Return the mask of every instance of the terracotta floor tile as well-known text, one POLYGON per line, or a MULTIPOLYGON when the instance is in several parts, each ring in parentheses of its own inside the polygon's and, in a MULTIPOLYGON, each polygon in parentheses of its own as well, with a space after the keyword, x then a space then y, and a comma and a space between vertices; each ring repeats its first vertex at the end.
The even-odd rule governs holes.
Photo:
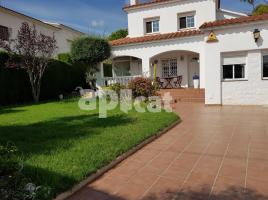
POLYGON ((185 103, 179 103, 175 105, 175 110, 182 118, 183 122, 171 130, 167 133, 128 158, 116 167, 108 172, 102 177, 73 195, 69 200, 137 200, 141 199, 146 200, 224 200, 268 200, 268 134, 267 130, 268 124, 268 109, 256 106, 231 106, 209 107, 202 104, 185 103), (249 159, 248 161, 248 144, 250 144, 249 159), (225 154, 228 146, 227 154, 225 154))
POLYGON ((179 180, 174 180, 166 178, 160 178, 146 194, 142 199, 145 200, 172 200, 180 190, 183 180, 177 179, 179 180))
POLYGON ((121 197, 123 199, 132 200, 136 200, 140 198, 143 194, 149 187, 149 185, 143 185, 131 183, 128 183, 116 193, 116 196, 121 197))

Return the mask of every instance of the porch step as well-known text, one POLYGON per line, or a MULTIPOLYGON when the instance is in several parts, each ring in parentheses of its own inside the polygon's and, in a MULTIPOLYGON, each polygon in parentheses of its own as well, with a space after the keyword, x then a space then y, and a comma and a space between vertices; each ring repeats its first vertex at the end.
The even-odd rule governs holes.
POLYGON ((185 89, 161 89, 159 92, 160 96, 162 96, 166 93, 167 93, 168 91, 173 98, 175 103, 176 102, 197 102, 204 103, 205 101, 205 89, 196 89, 189 88, 185 89))

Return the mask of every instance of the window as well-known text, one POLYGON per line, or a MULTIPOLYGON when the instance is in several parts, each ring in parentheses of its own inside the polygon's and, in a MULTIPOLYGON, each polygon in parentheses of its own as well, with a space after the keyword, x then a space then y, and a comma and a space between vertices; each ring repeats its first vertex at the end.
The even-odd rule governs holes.
POLYGON ((263 78, 267 78, 268 80, 268 55, 264 56, 263 57, 263 78))
POLYGON ((195 27, 195 19, 194 15, 189 15, 191 16, 187 16, 179 17, 179 29, 191 28, 195 27))
POLYGON ((243 64, 236 64, 232 65, 223 65, 223 80, 232 80, 239 79, 237 80, 241 79, 245 79, 245 65, 243 64))
POLYGON ((162 77, 173 77, 177 76, 177 59, 165 59, 167 60, 162 60, 162 77))
POLYGON ((6 41, 9 39, 9 31, 8 27, 2 26, 0 24, 0 39, 6 41))
POLYGON ((159 20, 153 20, 151 21, 147 21, 146 24, 146 33, 152 33, 159 32, 159 20))

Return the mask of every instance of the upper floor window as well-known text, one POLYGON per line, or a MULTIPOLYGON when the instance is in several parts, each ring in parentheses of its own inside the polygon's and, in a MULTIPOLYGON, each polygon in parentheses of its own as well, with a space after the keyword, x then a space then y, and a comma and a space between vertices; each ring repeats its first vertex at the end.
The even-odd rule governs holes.
POLYGON ((0 24, 0 39, 6 41, 9 39, 9 31, 8 27, 2 26, 0 24))
POLYGON ((263 56, 263 71, 262 69, 263 73, 262 71, 263 77, 263 78, 268 79, 268 55, 264 55, 266 56, 263 56))
POLYGON ((159 32, 159 19, 153 19, 155 20, 146 21, 146 33, 154 33, 159 32))
POLYGON ((179 29, 191 28, 195 27, 195 16, 193 15, 189 15, 187 16, 179 16, 179 21, 178 23, 179 29))

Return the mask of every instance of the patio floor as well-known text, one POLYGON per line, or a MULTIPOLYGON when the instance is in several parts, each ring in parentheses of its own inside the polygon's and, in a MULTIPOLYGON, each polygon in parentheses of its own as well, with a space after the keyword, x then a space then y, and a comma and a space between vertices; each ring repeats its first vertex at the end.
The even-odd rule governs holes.
POLYGON ((68 200, 136 200, 140 199, 147 200, 171 200, 175 199, 190 200, 206 199, 233 200, 245 199, 248 200, 261 200, 268 199, 268 108, 251 106, 249 107, 230 106, 216 107, 207 107, 202 104, 184 103, 176 104, 176 110, 182 118, 183 122, 167 133, 135 154, 124 161, 118 166, 93 183, 84 188, 68 200))

